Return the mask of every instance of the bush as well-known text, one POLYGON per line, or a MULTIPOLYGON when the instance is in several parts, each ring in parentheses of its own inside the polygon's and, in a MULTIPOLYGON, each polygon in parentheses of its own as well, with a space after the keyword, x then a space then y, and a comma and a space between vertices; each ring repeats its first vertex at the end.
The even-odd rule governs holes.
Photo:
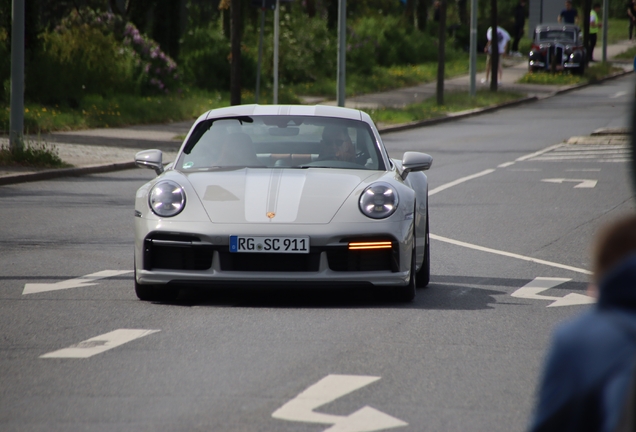
POLYGON ((172 90, 178 90, 180 77, 177 72, 176 63, 161 51, 157 43, 144 36, 130 23, 124 23, 121 17, 108 13, 100 13, 84 8, 81 12, 75 11, 61 21, 55 29, 47 31, 40 35, 40 49, 27 60, 25 94, 30 100, 53 104, 62 103, 77 107, 85 95, 92 94, 104 96, 111 96, 116 93, 145 94, 167 93, 172 90))
POLYGON ((85 94, 95 93, 106 96, 118 92, 135 92, 135 58, 131 49, 122 46, 115 38, 114 34, 105 34, 99 29, 84 24, 47 32, 41 35, 42 49, 32 58, 28 59, 26 72, 25 93, 29 99, 49 103, 67 103, 76 107, 85 94))
POLYGON ((186 81, 200 88, 208 90, 225 89, 229 88, 230 82, 230 42, 226 37, 218 24, 211 22, 204 27, 194 27, 183 36, 180 48, 180 61, 186 81))
MULTIPOLYGON (((335 75, 337 65, 336 36, 327 27, 327 23, 320 17, 309 18, 301 9, 289 6, 282 6, 280 17, 279 62, 279 81, 283 84, 314 82, 327 76, 335 75)), ((254 22, 254 27, 247 26, 244 33, 244 44, 242 52, 246 61, 252 67, 247 78, 250 84, 255 82, 258 57, 258 52, 260 25, 254 22)), ((263 57, 261 81, 266 89, 270 88, 273 80, 273 65, 271 60, 273 56, 273 43, 272 26, 266 23, 263 47, 263 57)), ((268 18, 273 18, 270 13, 268 18)))
POLYGON ((359 20, 354 24, 349 39, 349 45, 347 53, 347 63, 354 71, 361 72, 370 71, 373 65, 387 66, 417 64, 427 61, 435 61, 437 57, 437 44, 436 39, 414 29, 413 26, 405 25, 400 17, 387 16, 385 17, 366 17, 359 20))
MULTIPOLYGON (((327 23, 319 17, 309 18, 300 14, 283 13, 281 21, 280 42, 280 63, 279 68, 284 82, 302 82, 315 81, 320 78, 334 74, 337 68, 337 38, 332 35, 327 28, 327 23)), ((273 53, 273 46, 268 47, 273 53)))
POLYGON ((6 29, 0 27, 0 102, 6 101, 8 104, 10 97, 10 92, 6 90, 10 87, 7 85, 10 77, 10 67, 11 61, 10 50, 8 46, 8 35, 6 29))

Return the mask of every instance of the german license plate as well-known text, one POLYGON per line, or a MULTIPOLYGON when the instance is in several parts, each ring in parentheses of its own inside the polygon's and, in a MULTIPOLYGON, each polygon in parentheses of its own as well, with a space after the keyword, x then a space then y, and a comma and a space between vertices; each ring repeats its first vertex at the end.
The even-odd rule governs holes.
POLYGON ((309 237, 253 237, 230 235, 230 252, 235 253, 309 253, 309 237))

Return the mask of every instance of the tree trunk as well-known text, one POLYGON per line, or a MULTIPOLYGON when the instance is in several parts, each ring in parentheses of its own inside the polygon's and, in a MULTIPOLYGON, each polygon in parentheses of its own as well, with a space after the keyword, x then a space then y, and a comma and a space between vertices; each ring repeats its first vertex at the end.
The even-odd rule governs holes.
POLYGON ((231 23, 230 27, 231 37, 231 59, 230 96, 230 105, 241 105, 241 84, 240 80, 241 74, 241 9, 241 0, 232 0, 230 9, 231 17, 231 23))

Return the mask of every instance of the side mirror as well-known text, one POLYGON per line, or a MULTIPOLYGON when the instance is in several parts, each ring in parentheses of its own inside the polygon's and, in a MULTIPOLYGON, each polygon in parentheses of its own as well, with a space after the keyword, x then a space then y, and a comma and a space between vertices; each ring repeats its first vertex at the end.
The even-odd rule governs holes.
POLYGON ((146 150, 139 152, 135 155, 135 164, 140 167, 149 168, 153 169, 159 176, 164 170, 162 159, 162 151, 155 149, 146 150))
POLYGON ((411 171, 422 171, 430 169, 433 161, 433 158, 429 155, 425 153, 415 152, 405 152, 402 161, 403 172, 402 173, 402 179, 405 179, 411 171))

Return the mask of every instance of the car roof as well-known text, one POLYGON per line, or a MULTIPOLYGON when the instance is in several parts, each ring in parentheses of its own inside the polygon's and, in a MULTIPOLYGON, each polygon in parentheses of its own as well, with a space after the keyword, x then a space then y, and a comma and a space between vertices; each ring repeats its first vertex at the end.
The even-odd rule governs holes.
POLYGON ((252 104, 250 105, 238 105, 210 110, 202 115, 198 120, 237 116, 268 115, 291 115, 306 116, 331 117, 355 120, 361 120, 367 122, 371 122, 367 114, 355 109, 323 105, 316 105, 312 106, 304 105, 262 105, 252 104))
POLYGON ((571 31, 574 30, 578 32, 581 29, 576 25, 572 24, 554 23, 551 23, 547 24, 543 24, 537 25, 536 30, 534 31, 553 30, 562 30, 566 31, 567 30, 571 31))

